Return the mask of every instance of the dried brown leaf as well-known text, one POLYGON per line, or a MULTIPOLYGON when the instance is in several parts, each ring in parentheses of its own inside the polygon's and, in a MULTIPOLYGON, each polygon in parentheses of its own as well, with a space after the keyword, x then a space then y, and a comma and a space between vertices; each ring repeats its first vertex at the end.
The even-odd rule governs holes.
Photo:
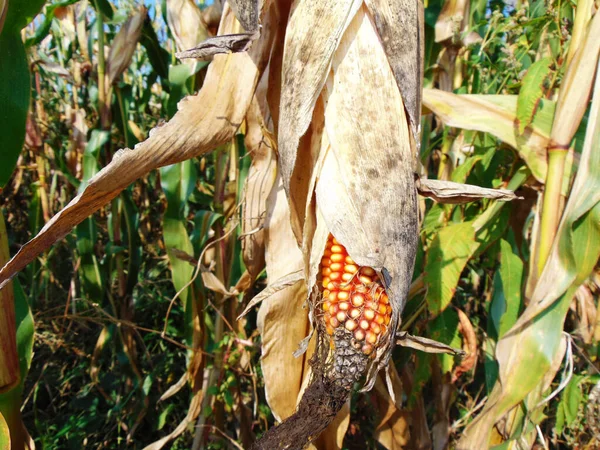
POLYGON ((460 204, 479 200, 485 198, 502 201, 508 201, 522 198, 515 195, 514 191, 503 189, 496 189, 484 188, 477 186, 447 181, 420 178, 416 183, 418 193, 423 196, 431 198, 440 203, 449 204, 460 204))
MULTIPOLYGON (((91 179, 87 188, 50 220, 37 236, 22 247, 18 254, 0 270, 0 289, 11 278, 38 255, 64 236, 77 224, 117 196, 125 187, 154 169, 204 154, 231 139, 245 116, 260 74, 266 65, 272 42, 273 33, 265 32, 249 52, 217 56, 209 67, 203 87, 197 96, 185 98, 179 105, 179 111, 168 123, 153 130, 147 140, 137 145, 134 150, 124 149, 115 154, 111 163, 91 179)), ((223 31, 235 32, 239 26, 230 10, 225 10, 222 25, 223 31)), ((274 2, 266 11, 265 23, 279 22, 279 12, 274 2)))
POLYGON ((460 349, 456 349, 452 347, 437 341, 428 338, 410 335, 405 331, 396 332, 396 341, 397 345, 414 349, 427 353, 443 353, 455 355, 465 355, 464 351, 460 349))
POLYGON ((121 27, 114 39, 111 46, 109 54, 106 60, 106 75, 107 85, 109 86, 116 82, 129 65, 141 34, 142 28, 147 15, 147 10, 143 5, 133 14, 128 19, 121 27))
POLYGON ((258 31, 253 33, 245 33, 226 35, 222 35, 209 38, 193 48, 176 53, 176 57, 180 59, 192 58, 199 59, 206 59, 218 54, 222 54, 244 52, 248 50, 253 42, 260 36, 258 31))
POLYGON ((210 36, 202 18, 202 13, 200 9, 193 0, 167 0, 166 4, 167 20, 168 25, 175 39, 176 46, 179 52, 195 47, 210 36))
POLYGON ((467 315, 462 310, 458 309, 457 310, 459 321, 458 330, 463 337, 463 352, 464 356, 461 360, 460 364, 454 368, 452 375, 452 383, 455 383, 458 378, 463 374, 472 370, 476 363, 478 358, 478 346, 476 333, 467 315))

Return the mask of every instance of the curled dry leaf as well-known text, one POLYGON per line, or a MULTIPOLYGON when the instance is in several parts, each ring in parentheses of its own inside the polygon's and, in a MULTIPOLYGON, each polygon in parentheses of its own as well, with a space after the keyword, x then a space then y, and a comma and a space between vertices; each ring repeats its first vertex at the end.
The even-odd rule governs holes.
POLYGON ((432 180, 422 178, 416 181, 417 190, 420 195, 434 199, 436 202, 448 204, 456 204, 465 203, 478 200, 485 198, 502 201, 508 201, 522 198, 515 195, 513 191, 504 189, 497 189, 483 188, 478 186, 439 180, 432 180))
MULTIPOLYGON (((393 401, 388 391, 389 385, 386 390, 386 383, 383 379, 383 374, 379 374, 378 378, 375 384, 374 389, 370 395, 377 412, 377 416, 374 437, 379 443, 389 450, 400 450, 406 448, 410 448, 410 425, 411 419, 409 410, 402 409, 393 401)), ((390 373, 391 385, 396 399, 402 398, 403 386, 395 367, 390 366, 390 373)))
POLYGON ((437 341, 428 338, 413 336, 404 331, 396 332, 396 343, 401 346, 410 348, 427 353, 443 353, 461 356, 465 354, 464 350, 457 349, 437 341))
MULTIPOLYGON (((276 419, 280 422, 294 413, 307 366, 307 354, 295 359, 293 355, 299 343, 304 337, 309 327, 308 311, 303 306, 306 299, 306 288, 304 283, 294 282, 270 294, 260 307, 258 315, 257 324, 261 337, 261 366, 265 382, 265 395, 276 419)), ((293 270, 299 278, 303 267, 302 256, 289 226, 289 207, 279 177, 268 199, 268 209, 265 220, 266 260, 266 269, 269 282, 277 286, 282 279, 289 275, 288 271, 293 270)))
MULTIPOLYGON (((86 189, 50 220, 37 236, 22 247, 17 255, 0 270, 0 288, 39 254, 49 248, 53 243, 62 238, 77 224, 114 198, 128 185, 154 169, 204 154, 232 138, 239 125, 245 116, 260 75, 266 65, 274 34, 268 31, 273 27, 265 27, 265 32, 249 53, 241 53, 217 56, 209 67, 203 87, 197 96, 185 98, 179 105, 179 111, 168 123, 153 130, 147 140, 137 145, 133 150, 127 149, 121 150, 114 155, 112 162, 91 179, 86 189)), ((239 30, 239 26, 230 10, 225 9, 221 26, 222 32, 235 32, 239 30)), ((276 3, 269 2, 266 6, 264 23, 279 22, 279 11, 276 3)))
POLYGON ((110 86, 116 82, 129 65, 141 34, 142 28, 147 15, 147 10, 143 5, 123 24, 112 43, 109 54, 106 60, 106 75, 107 85, 110 86))
POLYGON ((463 354, 465 355, 462 359, 459 365, 454 368, 452 375, 452 383, 455 383, 458 378, 463 374, 468 372, 473 369, 477 361, 478 355, 478 345, 475 331, 467 315, 462 310, 458 309, 457 310, 459 321, 458 330, 463 338, 463 354))
POLYGON ((211 57, 218 54, 245 52, 249 49, 253 41, 259 38, 260 32, 245 33, 217 36, 209 38, 200 44, 193 48, 176 53, 176 57, 180 59, 192 58, 199 59, 203 59, 211 57))

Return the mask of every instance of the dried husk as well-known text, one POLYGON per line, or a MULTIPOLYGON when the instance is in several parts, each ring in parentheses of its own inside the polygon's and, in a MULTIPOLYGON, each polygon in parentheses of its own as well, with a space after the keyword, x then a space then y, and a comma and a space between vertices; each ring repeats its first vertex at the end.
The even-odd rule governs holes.
POLYGON ((252 161, 244 187, 244 201, 242 211, 242 254, 245 265, 253 279, 265 268, 265 258, 264 225, 267 208, 266 202, 275 182, 277 173, 276 146, 274 138, 269 130, 270 116, 266 102, 266 94, 268 77, 265 73, 260 83, 246 117, 246 125, 245 144, 252 161))
POLYGON ((193 0, 167 0, 166 5, 167 19, 168 25, 174 37, 177 49, 180 52, 194 47, 208 38, 209 34, 202 17, 202 12, 193 0))
MULTIPOLYGON (((272 116, 276 119, 282 180, 289 200, 292 228, 296 240, 301 244, 312 327, 317 328, 315 355, 311 361, 311 380, 294 415, 259 441, 256 448, 301 448, 312 439, 344 404, 349 393, 348 385, 332 383, 328 339, 324 338, 322 326, 312 320, 319 294, 316 284, 320 260, 329 234, 333 233, 357 264, 376 268, 385 283, 394 310, 390 330, 396 329, 410 284, 417 242, 417 205, 413 171, 416 144, 397 79, 390 65, 394 61, 382 46, 375 19, 361 2, 343 1, 336 4, 309 0, 294 3, 288 25, 282 60, 281 101, 272 116)), ((370 361, 368 372, 357 375, 366 375, 364 389, 372 388, 378 371, 387 364, 395 339, 391 331, 370 361)), ((418 39, 415 39, 412 67, 420 70, 418 39)), ((413 82, 407 89, 419 89, 419 82, 413 82)), ((305 348, 310 352, 309 340, 305 338, 305 348)), ((379 28, 385 29, 379 16, 379 28)))
POLYGON ((129 65, 141 34, 142 29, 147 13, 147 9, 142 6, 123 24, 112 43, 109 54, 106 60, 106 73, 107 87, 116 82, 129 65))

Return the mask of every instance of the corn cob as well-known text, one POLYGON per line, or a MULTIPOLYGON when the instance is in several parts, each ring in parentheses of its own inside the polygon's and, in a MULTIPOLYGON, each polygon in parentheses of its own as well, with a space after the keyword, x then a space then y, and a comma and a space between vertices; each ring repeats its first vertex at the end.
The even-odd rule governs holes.
POLYGON ((319 281, 322 295, 318 311, 327 335, 331 336, 330 345, 333 349, 334 358, 333 362, 337 378, 347 384, 355 382, 364 372, 368 363, 368 357, 385 337, 391 318, 391 307, 388 296, 374 269, 370 267, 358 267, 343 246, 330 234, 321 262, 320 269, 321 277, 319 281))

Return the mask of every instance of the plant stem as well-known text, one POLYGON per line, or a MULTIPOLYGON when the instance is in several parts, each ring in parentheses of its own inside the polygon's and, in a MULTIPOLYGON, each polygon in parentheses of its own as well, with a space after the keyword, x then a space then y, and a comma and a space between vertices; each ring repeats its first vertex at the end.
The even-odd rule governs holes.
POLYGON ((563 148, 551 147, 548 152, 548 168, 543 201, 540 232, 540 241, 538 253, 538 276, 542 271, 548 258, 557 230, 560 217, 561 205, 561 193, 565 162, 569 151, 563 148))

